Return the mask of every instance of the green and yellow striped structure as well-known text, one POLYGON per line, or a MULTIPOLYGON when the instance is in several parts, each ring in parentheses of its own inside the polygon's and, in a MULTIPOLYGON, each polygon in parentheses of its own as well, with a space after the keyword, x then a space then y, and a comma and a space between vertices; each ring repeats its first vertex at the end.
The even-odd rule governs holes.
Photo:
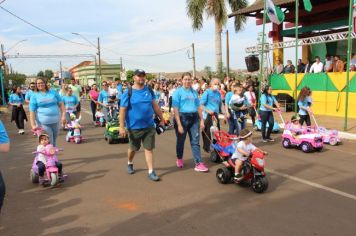
MULTIPOLYGON (((344 117, 345 113, 346 89, 346 71, 341 73, 326 73, 306 74, 302 73, 297 75, 297 95, 303 86, 307 86, 312 90, 313 104, 313 110, 315 114, 324 115, 328 115, 344 117)), ((273 94, 276 95, 279 93, 287 93, 293 97, 295 88, 295 74, 282 74, 278 75, 274 74, 270 76, 270 83, 273 89, 273 94)), ((356 118, 356 72, 350 72, 349 97, 348 111, 349 117, 356 118)))

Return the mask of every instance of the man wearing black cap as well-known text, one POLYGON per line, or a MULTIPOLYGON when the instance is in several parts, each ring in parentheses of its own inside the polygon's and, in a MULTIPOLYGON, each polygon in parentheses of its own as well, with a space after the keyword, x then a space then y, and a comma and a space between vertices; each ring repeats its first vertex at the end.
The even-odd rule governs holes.
POLYGON ((134 174, 133 161, 135 152, 139 150, 142 142, 145 152, 146 161, 148 168, 148 178, 154 181, 158 181, 160 179, 156 174, 153 168, 153 150, 155 147, 155 131, 153 118, 154 112, 160 119, 160 125, 164 127, 164 121, 161 110, 155 100, 152 90, 145 85, 146 75, 145 71, 141 70, 136 70, 134 73, 134 85, 126 90, 122 96, 120 106, 120 136, 126 136, 125 122, 126 120, 126 127, 128 131, 129 142, 128 157, 128 174, 134 174))

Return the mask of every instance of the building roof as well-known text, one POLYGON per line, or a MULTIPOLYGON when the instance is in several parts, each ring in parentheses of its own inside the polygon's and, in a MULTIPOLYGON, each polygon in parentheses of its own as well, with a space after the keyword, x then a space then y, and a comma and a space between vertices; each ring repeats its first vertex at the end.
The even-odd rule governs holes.
MULTIPOLYGON (((255 2, 254 3, 250 5, 245 8, 241 9, 238 11, 231 14, 230 16, 233 16, 241 14, 246 14, 255 12, 263 10, 264 6, 264 1, 262 0, 255 0, 255 2)), ((274 4, 280 6, 280 5, 284 5, 286 4, 295 2, 295 0, 273 0, 274 4)))

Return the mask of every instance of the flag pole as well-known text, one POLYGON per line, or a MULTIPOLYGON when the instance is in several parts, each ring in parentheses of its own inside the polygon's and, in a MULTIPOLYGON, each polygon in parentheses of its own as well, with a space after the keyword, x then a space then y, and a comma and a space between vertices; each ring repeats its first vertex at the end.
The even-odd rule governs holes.
POLYGON ((351 41, 352 25, 353 25, 352 21, 353 11, 353 0, 350 0, 349 7, 349 16, 348 35, 348 39, 347 58, 347 66, 346 73, 347 71, 346 82, 346 95, 345 108, 344 127, 344 131, 346 131, 348 126, 348 109, 349 91, 349 87, 350 69, 351 46, 352 47, 351 41))
POLYGON ((298 27, 299 23, 299 0, 296 0, 295 3, 295 84, 294 91, 295 89, 294 96, 295 101, 294 108, 294 112, 297 113, 297 89, 298 85, 297 85, 298 67, 298 45, 299 31, 298 27))
POLYGON ((261 62, 260 75, 259 92, 259 98, 261 95, 261 86, 263 81, 264 73, 264 49, 265 37, 265 33, 266 15, 266 0, 263 0, 264 4, 263 13, 263 25, 262 40, 261 57, 261 62))

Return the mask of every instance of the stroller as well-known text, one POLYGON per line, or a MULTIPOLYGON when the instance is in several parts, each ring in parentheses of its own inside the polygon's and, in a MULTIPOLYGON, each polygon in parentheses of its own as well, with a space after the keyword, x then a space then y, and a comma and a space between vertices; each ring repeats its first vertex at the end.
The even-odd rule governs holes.
MULTIPOLYGON (((257 119, 254 126, 254 129, 258 131, 261 131, 262 127, 262 124, 261 117, 257 112, 256 110, 256 114, 258 114, 257 119)), ((274 133, 279 133, 280 129, 280 127, 278 123, 274 118, 275 121, 274 124, 272 131, 274 133)), ((266 128, 266 130, 269 126, 269 123, 267 121, 266 128)))
POLYGON ((213 138, 211 146, 213 150, 211 151, 210 156, 210 160, 215 163, 218 163, 224 161, 223 159, 224 159, 231 156, 234 152, 236 148, 237 142, 239 138, 235 135, 231 135, 223 131, 217 131, 212 134, 213 138))
POLYGON ((112 113, 110 112, 109 114, 108 121, 105 126, 104 138, 109 144, 118 143, 128 143, 128 137, 124 137, 120 136, 119 129, 120 125, 119 124, 119 120, 117 116, 113 117, 111 115, 112 113))

